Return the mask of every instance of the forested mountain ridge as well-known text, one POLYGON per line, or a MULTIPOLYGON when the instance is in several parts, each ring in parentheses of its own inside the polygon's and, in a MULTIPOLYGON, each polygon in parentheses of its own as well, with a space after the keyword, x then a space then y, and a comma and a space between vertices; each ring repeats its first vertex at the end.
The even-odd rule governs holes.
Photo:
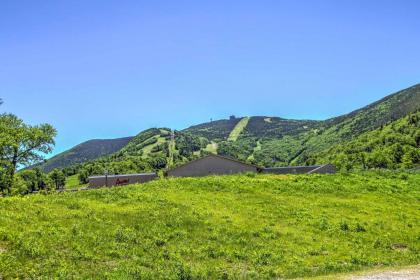
MULTIPOLYGON (((192 126, 180 131, 173 131, 168 128, 152 128, 139 133, 118 150, 98 158, 93 158, 81 165, 88 167, 90 173, 101 173, 105 170, 116 173, 158 170, 177 165, 209 153, 214 153, 229 156, 261 166, 276 166, 312 164, 316 162, 334 160, 324 156, 326 151, 332 149, 336 146, 356 138, 361 135, 388 125, 420 110, 420 84, 414 86, 388 96, 367 106, 344 115, 323 121, 305 120, 295 120, 266 116, 252 116, 245 119, 232 116, 228 119, 213 121, 192 126), (234 130, 236 137, 229 137, 234 130)), ((387 165, 391 168, 402 167, 400 163, 387 165)))
POLYGON ((331 118, 325 121, 326 125, 332 125, 342 123, 352 119, 357 116, 359 116, 357 122, 361 128, 368 128, 373 126, 378 126, 390 121, 398 119, 406 115, 419 109, 420 105, 420 84, 416 84, 416 85, 387 96, 366 106, 341 116, 331 118))
POLYGON ((229 119, 225 119, 213 121, 192 126, 183 130, 185 132, 193 134, 197 136, 206 138, 210 141, 221 141, 227 139, 231 131, 235 128, 236 124, 241 120, 233 116, 232 115, 229 119))
POLYGON ((318 154, 313 155, 313 163, 330 162, 334 164, 339 168, 344 170, 357 169, 382 168, 394 169, 397 168, 412 168, 420 162, 420 111, 416 112, 371 131, 366 132, 350 140, 334 146, 318 154))
POLYGON ((368 131, 374 130, 381 126, 405 116, 420 109, 420 85, 416 85, 407 89, 398 92, 362 108, 345 115, 323 121, 304 121, 286 120, 278 118, 258 117, 251 117, 248 125, 236 142, 230 143, 226 141, 219 143, 219 153, 265 166, 302 165, 314 163, 314 155, 337 144, 341 143, 368 131))
POLYGON ((414 86, 388 96, 369 105, 345 115, 329 119, 321 123, 315 137, 313 134, 306 142, 304 151, 295 159, 299 163, 304 163, 311 153, 315 153, 328 148, 336 144, 350 139, 367 131, 373 130, 390 122, 396 120, 420 109, 420 83, 414 86))
POLYGON ((56 168, 60 168, 96 159, 100 157, 108 155, 118 151, 129 143, 133 137, 123 137, 125 138, 109 139, 97 139, 89 140, 80 144, 49 159, 45 162, 36 166, 48 172, 56 168))

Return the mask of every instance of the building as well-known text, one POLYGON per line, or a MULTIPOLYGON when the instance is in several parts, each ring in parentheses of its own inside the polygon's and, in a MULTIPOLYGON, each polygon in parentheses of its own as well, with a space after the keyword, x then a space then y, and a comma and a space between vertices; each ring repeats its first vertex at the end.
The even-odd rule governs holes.
POLYGON ((167 171, 165 175, 172 177, 191 177, 213 175, 222 175, 239 173, 250 172, 254 172, 256 173, 262 171, 259 167, 249 164, 241 162, 231 158, 225 157, 219 155, 211 154, 198 159, 194 160, 182 165, 167 171))
MULTIPOLYGON (((261 168, 250 164, 244 163, 234 159, 218 155, 211 154, 166 171, 164 175, 171 177, 195 177, 213 175, 224 175, 249 172, 258 173, 285 174, 309 174, 316 173, 321 174, 336 173, 335 165, 330 164, 323 165, 305 166, 273 167, 269 168, 261 168)), ((147 182, 159 178, 155 173, 142 173, 140 174, 108 175, 109 176, 95 176, 89 177, 89 188, 94 188, 116 186, 147 182)))
POLYGON ((142 173, 140 174, 133 174, 115 175, 111 175, 95 176, 89 177, 89 188, 94 188, 105 187, 125 185, 138 183, 142 183, 150 181, 159 177, 154 173, 142 173))
POLYGON ((263 173, 282 174, 311 174, 315 173, 320 174, 324 174, 335 173, 336 169, 334 165, 330 164, 326 164, 324 165, 302 166, 298 166, 278 167, 264 168, 260 171, 263 173))

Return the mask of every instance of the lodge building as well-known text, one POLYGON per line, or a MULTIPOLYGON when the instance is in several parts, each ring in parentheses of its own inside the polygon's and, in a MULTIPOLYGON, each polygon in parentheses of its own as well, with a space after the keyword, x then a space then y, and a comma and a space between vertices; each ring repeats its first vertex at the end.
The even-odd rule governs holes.
POLYGON ((166 171, 166 175, 170 177, 192 177, 214 175, 223 175, 241 173, 252 172, 256 173, 261 171, 261 168, 250 164, 244 163, 234 159, 213 154, 197 159, 182 165, 166 171))
MULTIPOLYGON (((311 174, 316 173, 320 174, 335 173, 336 171, 335 166, 331 164, 308 166, 300 166, 278 167, 263 168, 227 157, 214 154, 211 154, 203 157, 173 168, 168 170, 164 174, 168 177, 197 177, 213 175, 225 175, 250 172, 253 173, 290 174, 311 174)), ((99 176, 95 176, 89 177, 89 188, 107 187, 147 182, 158 178, 157 173, 143 173, 139 174, 134 174, 99 176)))

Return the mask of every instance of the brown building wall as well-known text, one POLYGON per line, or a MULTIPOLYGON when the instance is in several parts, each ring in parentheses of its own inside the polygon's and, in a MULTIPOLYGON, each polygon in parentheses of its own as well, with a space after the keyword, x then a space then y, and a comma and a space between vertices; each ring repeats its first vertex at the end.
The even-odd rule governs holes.
POLYGON ((287 167, 280 167, 264 168, 262 171, 262 173, 283 174, 304 174, 309 172, 321 166, 289 166, 287 167))
POLYGON ((266 168, 262 169, 262 173, 281 174, 309 174, 316 173, 320 174, 335 173, 336 171, 335 166, 331 164, 327 164, 325 165, 303 166, 296 166, 280 167, 266 168))
POLYGON ((168 176, 181 177, 193 177, 197 176, 218 175, 231 174, 249 172, 257 172, 257 167, 226 158, 214 155, 210 155, 205 157, 175 168, 166 172, 168 176))
POLYGON ((144 173, 142 174, 131 174, 119 175, 99 176, 95 176, 89 177, 89 188, 95 188, 107 186, 109 187, 112 186, 125 185, 138 183, 142 183, 156 179, 158 176, 154 173, 144 173))
POLYGON ((336 167, 334 165, 330 164, 325 164, 327 165, 323 165, 318 168, 313 170, 307 173, 311 174, 313 173, 322 174, 329 174, 336 173, 336 167))

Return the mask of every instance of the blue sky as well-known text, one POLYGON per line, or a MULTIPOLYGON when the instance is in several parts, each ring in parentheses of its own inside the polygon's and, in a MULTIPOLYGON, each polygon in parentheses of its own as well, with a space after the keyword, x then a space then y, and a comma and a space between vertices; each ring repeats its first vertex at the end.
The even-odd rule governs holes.
POLYGON ((230 116, 262 115, 292 118, 323 119, 349 112, 394 92, 420 82, 420 1, 185 1, 0 1, 0 96, 5 102, 0 108, 1 112, 13 112, 30 124, 49 122, 58 129, 55 153, 60 152, 88 139, 121 137, 135 134, 154 125, 181 129, 193 124, 230 116))

